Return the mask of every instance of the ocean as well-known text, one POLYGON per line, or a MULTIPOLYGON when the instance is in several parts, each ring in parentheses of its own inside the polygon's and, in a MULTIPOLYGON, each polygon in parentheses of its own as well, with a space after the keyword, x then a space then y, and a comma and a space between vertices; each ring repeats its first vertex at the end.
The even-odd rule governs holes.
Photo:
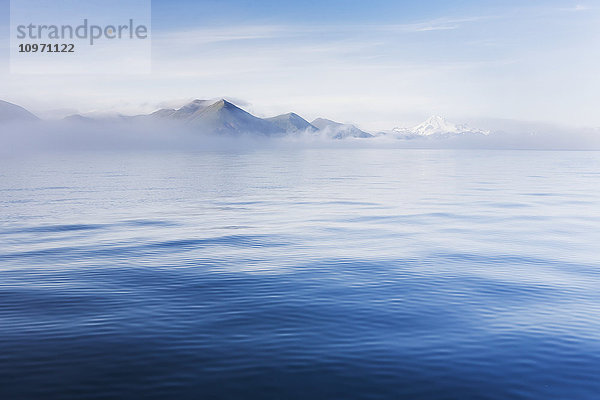
POLYGON ((475 399, 600 399, 600 152, 468 150, 359 149, 357 148, 259 149, 187 152, 75 152, 0 158, 0 398, 5 399, 475 399))

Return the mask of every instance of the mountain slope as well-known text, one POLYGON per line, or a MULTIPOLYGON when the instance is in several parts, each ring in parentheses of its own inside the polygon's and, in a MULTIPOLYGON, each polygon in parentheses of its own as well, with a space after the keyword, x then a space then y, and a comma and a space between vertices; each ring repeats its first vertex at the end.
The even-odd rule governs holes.
POLYGON ((195 112, 187 121, 190 124, 211 133, 224 134, 231 134, 235 135, 247 133, 252 133, 266 135, 273 135, 286 133, 285 131, 274 124, 270 122, 254 116, 231 103, 225 100, 220 100, 215 103, 207 107, 202 108, 195 112))
POLYGON ((279 128, 288 133, 309 132, 315 132, 319 130, 307 121, 298 115, 294 113, 289 113, 281 115, 270 118, 266 118, 265 121, 269 121, 275 125, 279 128))
POLYGON ((195 129, 208 133, 232 135, 237 135, 247 133, 267 135, 273 135, 286 133, 284 129, 269 121, 254 116, 231 103, 223 99, 213 103, 206 100, 195 100, 178 109, 161 109, 149 115, 149 117, 170 121, 179 121, 191 126, 195 129))
POLYGON ((28 111, 24 108, 11 103, 0 100, 0 122, 25 121, 34 121, 39 119, 35 115, 28 111))
POLYGON ((355 138, 370 138, 374 136, 361 130, 353 125, 349 124, 344 124, 322 118, 318 118, 311 122, 311 124, 329 136, 334 139, 355 138))
POLYGON ((189 103, 178 109, 162 109, 150 114, 151 117, 160 118, 166 118, 176 120, 180 120, 185 121, 193 118, 194 114, 204 109, 210 105, 210 101, 206 100, 201 100, 197 99, 189 103))

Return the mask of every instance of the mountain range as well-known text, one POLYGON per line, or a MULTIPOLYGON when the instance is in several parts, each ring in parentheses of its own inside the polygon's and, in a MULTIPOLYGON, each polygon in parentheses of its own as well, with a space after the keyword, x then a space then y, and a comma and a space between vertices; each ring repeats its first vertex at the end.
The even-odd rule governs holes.
MULTIPOLYGON (((170 108, 160 109, 150 114, 131 116, 93 117, 76 114, 65 118, 65 121, 78 124, 84 123, 111 122, 119 123, 137 121, 152 123, 158 122, 180 124, 188 127, 195 131, 219 135, 232 135, 251 134, 272 137, 292 135, 307 135, 338 139, 354 138, 365 139, 377 136, 388 136, 398 139, 431 138, 440 138, 459 135, 487 135, 491 132, 471 128, 464 124, 454 124, 439 116, 435 116, 412 128, 395 128, 389 132, 380 133, 375 135, 364 131, 351 124, 344 124, 320 117, 310 122, 292 112, 268 118, 258 118, 227 100, 210 101, 197 99, 186 104, 179 108, 170 108)), ((19 121, 36 121, 37 117, 22 107, 0 100, 0 123, 19 121)))
POLYGON ((260 118, 253 115, 226 100, 222 99, 213 103, 206 100, 195 100, 178 109, 161 109, 147 116, 139 116, 135 118, 146 118, 159 119, 165 121, 178 121, 202 131, 219 134, 238 135, 244 133, 251 133, 269 136, 280 136, 292 134, 310 134, 314 135, 323 134, 334 139, 341 139, 350 137, 359 138, 373 137, 371 135, 350 124, 342 124, 327 119, 319 118, 312 122, 309 122, 297 114, 292 112, 268 118, 260 118))

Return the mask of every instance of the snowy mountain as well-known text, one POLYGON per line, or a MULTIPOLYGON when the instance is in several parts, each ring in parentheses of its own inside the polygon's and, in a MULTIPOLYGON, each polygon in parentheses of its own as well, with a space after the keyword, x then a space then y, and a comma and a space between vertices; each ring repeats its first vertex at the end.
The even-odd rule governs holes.
POLYGON ((402 136, 411 136, 434 137, 460 135, 471 134, 484 135, 488 135, 490 131, 485 131, 471 128, 465 124, 455 124, 446 120, 445 118, 438 116, 433 116, 422 123, 412 128, 394 128, 393 133, 402 136))
POLYGON ((24 108, 11 103, 6 102, 0 100, 0 123, 4 122, 23 121, 35 121, 39 119, 36 116, 24 108))
POLYGON ((319 129, 311 124, 307 121, 298 115, 294 113, 285 114, 270 118, 264 119, 272 123, 284 131, 288 133, 292 133, 307 132, 312 133, 318 131, 319 129))
POLYGON ((332 121, 327 119, 322 118, 318 118, 311 122, 311 126, 312 125, 317 128, 325 134, 330 137, 334 139, 357 138, 369 138, 374 137, 368 133, 361 130, 353 125, 349 124, 344 124, 332 121))

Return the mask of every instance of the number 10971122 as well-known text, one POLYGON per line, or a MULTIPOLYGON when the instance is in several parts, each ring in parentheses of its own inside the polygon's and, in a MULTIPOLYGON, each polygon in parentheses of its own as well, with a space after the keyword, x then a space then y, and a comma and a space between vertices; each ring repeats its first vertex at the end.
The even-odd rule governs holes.
POLYGON ((18 48, 20 53, 35 53, 39 52, 56 53, 75 53, 75 48, 74 44, 19 44, 18 48))

